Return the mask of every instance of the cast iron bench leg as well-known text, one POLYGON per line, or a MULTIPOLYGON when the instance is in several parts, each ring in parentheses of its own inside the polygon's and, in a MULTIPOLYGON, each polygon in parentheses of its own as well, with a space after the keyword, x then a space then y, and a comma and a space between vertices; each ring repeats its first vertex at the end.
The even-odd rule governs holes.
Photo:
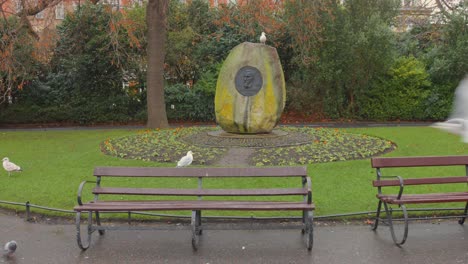
POLYGON ((460 219, 459 219, 458 223, 462 225, 463 225, 467 216, 468 210, 468 203, 467 201, 464 211, 464 216, 460 219))
POLYGON ((310 251, 312 249, 313 245, 313 212, 311 211, 307 211, 306 214, 305 229, 304 234, 306 235, 305 240, 306 238, 306 243, 307 249, 310 251))
POLYGON ((386 202, 384 202, 384 207, 386 212, 387 218, 388 223, 392 237, 393 240, 396 245, 399 246, 404 244, 407 238, 408 232, 408 216, 407 211, 405 205, 400 206, 402 210, 404 218, 404 227, 403 236, 401 240, 398 239, 394 229, 394 227, 392 219, 392 209, 388 206, 386 202))
POLYGON ((372 230, 374 230, 375 231, 378 227, 380 216, 382 204, 382 202, 383 201, 379 200, 377 209, 376 213, 375 220, 372 226, 372 230))
POLYGON ((197 223, 198 231, 198 235, 202 235, 202 231, 203 231, 201 224, 201 210, 198 210, 197 213, 197 223))
POLYGON ((81 229, 80 225, 81 219, 81 212, 77 212, 76 215, 76 221, 77 239, 77 243, 81 250, 85 250, 89 248, 91 242, 92 228, 92 212, 88 212, 88 216, 87 233, 87 239, 86 244, 83 243, 81 237, 81 229))
POLYGON ((302 234, 305 234, 306 230, 306 224, 307 212, 308 212, 307 210, 303 210, 302 213, 302 218, 303 228, 301 230, 302 234))
MULTIPOLYGON (((101 225, 100 218, 100 214, 97 210, 95 214, 96 216, 96 223, 99 228, 101 225)), ((100 235, 104 235, 105 234, 105 230, 98 230, 98 231, 100 235)))
MULTIPOLYGON (((199 241, 199 237, 201 233, 199 230, 198 221, 199 217, 198 216, 197 211, 192 211, 191 223, 192 233, 192 247, 195 252, 198 248, 199 241)), ((201 217, 200 218, 201 220, 201 217)))

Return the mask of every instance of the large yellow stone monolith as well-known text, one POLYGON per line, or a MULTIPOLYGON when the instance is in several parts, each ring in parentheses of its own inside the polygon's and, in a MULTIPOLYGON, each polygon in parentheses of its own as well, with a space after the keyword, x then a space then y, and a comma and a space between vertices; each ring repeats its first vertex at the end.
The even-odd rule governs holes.
POLYGON ((284 76, 278 54, 275 48, 262 44, 245 42, 233 48, 224 63, 220 71, 217 83, 215 99, 215 107, 216 121, 225 132, 246 134, 267 133, 271 132, 279 121, 285 105, 286 95, 284 76))

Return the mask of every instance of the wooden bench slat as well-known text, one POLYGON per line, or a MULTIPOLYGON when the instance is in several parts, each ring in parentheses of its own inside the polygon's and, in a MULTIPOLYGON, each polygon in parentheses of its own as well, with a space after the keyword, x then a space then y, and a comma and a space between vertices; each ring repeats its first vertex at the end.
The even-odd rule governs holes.
POLYGON ((468 165, 468 156, 426 156, 424 157, 387 157, 383 158, 381 157, 377 157, 371 158, 371 164, 373 168, 399 167, 409 167, 432 166, 443 166, 464 165, 468 165))
POLYGON ((76 206, 73 210, 78 211, 141 211, 176 210, 259 210, 263 211, 274 210, 311 210, 315 209, 314 204, 308 204, 304 202, 276 202, 267 201, 263 202, 251 201, 99 201, 97 202, 87 203, 80 206, 76 206))
POLYGON ((397 195, 377 195, 377 198, 382 200, 391 204, 406 204, 429 203, 453 202, 464 202, 464 201, 468 202, 468 192, 455 192, 453 193, 441 193, 419 194, 410 194, 402 195, 400 199, 397 199, 397 195))
POLYGON ((399 200, 391 199, 383 199, 390 204, 412 204, 433 203, 439 203, 460 202, 468 202, 468 196, 451 196, 447 197, 437 197, 439 198, 433 197, 417 199, 408 199, 404 198, 399 200))
MULTIPOLYGON (((402 197, 412 198, 416 199, 420 197, 425 198, 431 197, 448 196, 462 196, 467 195, 468 197, 468 192, 453 192, 451 193, 432 193, 412 194, 403 194, 402 197)), ((376 197, 379 198, 397 198, 397 195, 393 194, 377 194, 376 197)))
POLYGON ((273 189, 178 189, 168 188, 164 189, 160 188, 128 188, 100 187, 92 189, 94 194, 109 194, 132 195, 157 195, 180 196, 268 196, 291 195, 306 195, 309 191, 305 188, 273 189))
POLYGON ((94 171, 95 176, 131 177, 303 177, 307 176, 307 171, 306 167, 269 167, 229 168, 170 168, 138 167, 96 167, 94 171))
MULTIPOLYGON (((444 177, 422 178, 417 178, 403 179, 404 186, 405 185, 411 185, 434 184, 438 184, 461 183, 468 183, 468 177, 466 176, 455 176, 451 177, 444 177)), ((397 179, 393 179, 391 180, 374 180, 373 183, 373 187, 399 186, 401 182, 397 179)))

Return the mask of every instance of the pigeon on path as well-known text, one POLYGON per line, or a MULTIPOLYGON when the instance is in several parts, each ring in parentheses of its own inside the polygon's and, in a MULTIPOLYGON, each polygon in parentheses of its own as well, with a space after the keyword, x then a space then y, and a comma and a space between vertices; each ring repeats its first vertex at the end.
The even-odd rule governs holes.
POLYGON ((467 74, 463 80, 460 83, 458 87, 456 88, 455 93, 454 107, 449 119, 443 122, 434 123, 431 127, 437 128, 454 134, 461 135, 463 142, 468 143, 468 75, 467 74))
POLYGON ((4 247, 4 253, 9 257, 11 257, 13 255, 17 248, 17 244, 16 241, 12 240, 12 241, 7 242, 4 247))
POLYGON ((16 171, 22 171, 20 167, 15 164, 11 162, 10 162, 8 157, 4 157, 3 160, 3 168, 7 171, 9 176, 11 175, 11 172, 16 171))
POLYGON ((176 168, 184 167, 190 165, 192 163, 193 159, 192 151, 188 151, 186 156, 182 157, 177 164, 176 168))
POLYGON ((266 40, 266 36, 264 32, 262 32, 260 38, 259 39, 262 44, 265 44, 267 39, 266 40))

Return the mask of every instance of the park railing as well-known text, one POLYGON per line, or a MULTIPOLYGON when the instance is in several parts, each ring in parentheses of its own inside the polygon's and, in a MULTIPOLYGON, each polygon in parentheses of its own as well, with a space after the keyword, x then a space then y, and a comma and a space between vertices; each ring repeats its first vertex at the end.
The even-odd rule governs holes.
MULTIPOLYGON (((16 202, 0 200, 0 204, 4 204, 25 207, 26 220, 29 221, 32 219, 31 214, 31 208, 35 208, 47 211, 51 211, 70 214, 74 214, 77 213, 73 210, 62 209, 33 204, 28 201, 26 202, 16 202)), ((376 211, 364 211, 360 212, 355 212, 334 214, 318 216, 314 216, 314 219, 321 219, 323 220, 337 218, 342 218, 356 216, 370 216, 375 215, 376 211)), ((203 216, 203 218, 212 219, 220 219, 261 220, 278 220, 285 219, 285 217, 268 217, 246 216, 203 216)), ((183 219, 186 218, 191 218, 191 215, 184 215, 164 214, 133 211, 128 212, 128 221, 130 221, 132 215, 142 215, 158 217, 177 218, 183 219)), ((460 207, 458 208, 417 208, 407 209, 407 211, 420 212, 435 212, 452 211, 461 210, 465 209, 460 207)), ((442 219, 457 218, 460 216, 452 215, 447 215, 445 216, 423 216, 412 218, 410 220, 419 220, 442 219)), ((287 219, 295 219, 300 220, 303 218, 299 216, 297 217, 287 217, 287 219)), ((395 212, 402 211, 395 208, 395 212)), ((114 212, 105 212, 109 214, 114 212)))

